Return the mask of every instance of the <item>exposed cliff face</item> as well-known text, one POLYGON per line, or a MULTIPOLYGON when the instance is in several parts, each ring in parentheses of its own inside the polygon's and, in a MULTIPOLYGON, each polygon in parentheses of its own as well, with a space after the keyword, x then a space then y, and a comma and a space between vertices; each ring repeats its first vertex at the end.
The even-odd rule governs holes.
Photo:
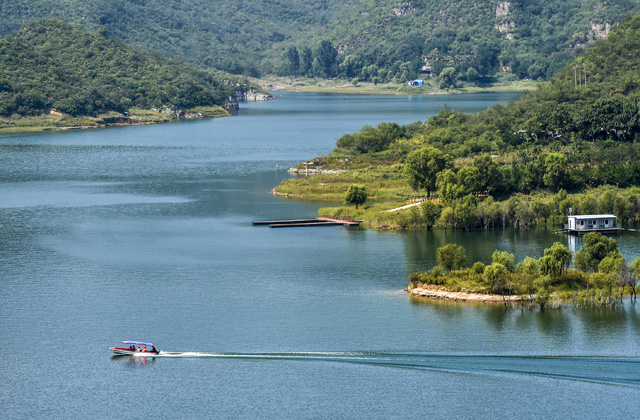
POLYGON ((239 89, 237 92, 237 100, 242 101, 240 100, 247 101, 265 101, 275 98, 267 92, 266 92, 251 88, 252 89, 246 90, 239 89))

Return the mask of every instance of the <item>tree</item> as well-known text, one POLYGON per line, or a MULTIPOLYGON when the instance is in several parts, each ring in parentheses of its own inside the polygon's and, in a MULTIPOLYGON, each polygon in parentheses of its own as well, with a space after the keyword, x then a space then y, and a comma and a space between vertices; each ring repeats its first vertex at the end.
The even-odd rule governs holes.
POLYGON ((292 46, 288 48, 286 55, 288 64, 288 74, 295 75, 299 75, 300 65, 300 59, 297 47, 292 46))
POLYGON ((575 267, 582 270, 590 272, 596 272, 601 261, 610 253, 618 251, 616 239, 608 238, 600 233, 596 232, 589 232, 583 236, 583 247, 576 253, 574 263, 575 267))
POLYGON ((444 169, 452 167, 453 160, 450 156, 433 147, 428 146, 411 152, 406 158, 405 162, 404 175, 408 178, 409 184, 413 190, 424 189, 427 191, 427 195, 429 198, 431 191, 435 190, 437 174, 444 169))
POLYGON ((477 156, 473 159, 473 166, 478 169, 479 189, 485 191, 494 191, 500 186, 501 176, 497 163, 487 154, 485 153, 477 156))
POLYGON ((547 219, 551 216, 551 209, 548 204, 537 199, 534 199, 531 204, 531 209, 535 215, 536 219, 544 218, 546 224, 547 219))
POLYGON ((477 81, 479 79, 480 75, 476 69, 472 67, 471 67, 467 70, 466 75, 466 77, 467 81, 472 83, 477 81))
POLYGON ((465 166, 460 168, 457 174, 458 182, 464 189, 464 195, 474 193, 479 191, 481 186, 481 182, 479 169, 473 166, 465 166))
POLYGON ((445 67, 440 73, 440 88, 443 89, 449 88, 449 87, 454 85, 456 76, 456 69, 453 67, 445 67))
POLYGON ((336 73, 337 67, 336 61, 337 55, 337 51, 330 41, 326 40, 322 40, 319 47, 316 52, 316 58, 319 64, 319 68, 323 76, 328 77, 334 77, 336 73))
POLYGON ((545 160, 545 173, 543 176, 543 180, 545 185, 555 191, 557 191, 567 186, 569 178, 567 166, 567 158, 563 155, 559 153, 550 153, 545 160))
POLYGON ((640 257, 636 257, 633 261, 629 267, 629 274, 627 282, 631 288, 632 292, 633 299, 636 300, 636 288, 640 281, 640 257))
POLYGON ((492 263, 498 263, 505 267, 509 271, 514 271, 515 267, 515 258, 514 254, 509 253, 506 251, 500 251, 496 250, 492 255, 492 263))
MULTIPOLYGON (((466 196, 465 199, 459 201, 456 205, 454 210, 454 214, 456 221, 456 228, 460 228, 465 230, 470 228, 474 226, 477 221, 477 207, 474 202, 474 200, 468 200, 466 196)), ((472 198, 474 198, 472 195, 468 195, 472 198)))
POLYGON ((442 210, 441 206, 431 201, 425 201, 421 206, 421 212, 425 223, 428 229, 432 229, 430 228, 435 224, 437 220, 440 216, 442 210))
POLYGON ((465 248, 461 246, 457 246, 456 244, 449 244, 444 246, 437 249, 437 264, 448 271, 465 268, 467 263, 465 248))
POLYGON ((545 275, 549 275, 553 279, 559 279, 567 268, 568 268, 572 260, 573 252, 559 242, 555 242, 552 247, 544 250, 544 256, 539 261, 540 272, 545 275))
POLYGON ((505 266, 499 263, 495 262, 490 265, 486 266, 484 272, 483 277, 485 282, 491 287, 492 291, 496 291, 503 295, 504 295, 504 288, 506 284, 507 276, 507 270, 505 266))
POLYGON ((303 75, 308 75, 312 72, 313 66, 313 53, 311 49, 307 46, 302 49, 300 56, 300 70, 303 75))
POLYGON ((367 199, 367 195, 366 190, 364 186, 359 186, 352 183, 345 194, 344 202, 348 205, 355 205, 357 210, 360 205, 365 203, 367 199))
POLYGON ((462 197, 465 193, 465 188, 459 184, 457 175, 450 169, 445 169, 437 174, 436 181, 436 185, 440 196, 445 202, 449 203, 462 197))

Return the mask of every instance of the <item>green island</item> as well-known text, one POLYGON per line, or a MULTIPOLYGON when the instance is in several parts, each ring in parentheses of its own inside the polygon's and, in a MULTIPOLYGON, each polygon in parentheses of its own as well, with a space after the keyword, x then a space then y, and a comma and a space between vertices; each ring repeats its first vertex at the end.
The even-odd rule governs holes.
POLYGON ((584 235, 584 245, 575 255, 565 246, 557 242, 544 251, 544 255, 538 259, 527 257, 516 265, 514 255, 504 251, 494 251, 490 266, 476 261, 471 268, 467 268, 466 252, 462 246, 450 244, 437 249, 437 266, 427 272, 418 272, 411 275, 407 290, 411 296, 451 300, 464 302, 501 303, 505 305, 538 305, 543 309, 547 306, 557 307, 563 303, 575 305, 614 306, 625 296, 630 296, 635 300, 640 274, 640 256, 628 265, 618 250, 616 240, 595 232, 584 235), (574 268, 569 268, 573 259, 574 268))
MULTIPOLYGON (((595 43, 548 82, 506 106, 498 105, 473 115, 446 109, 425 121, 402 126, 394 123, 382 123, 375 127, 366 126, 356 133, 343 135, 330 155, 316 158, 291 169, 302 177, 285 181, 274 189, 274 194, 293 198, 323 200, 343 206, 321 208, 318 214, 355 216, 374 228, 387 229, 439 228, 467 230, 511 227, 524 229, 539 223, 560 222, 569 214, 615 214, 622 223, 636 220, 640 215, 640 83, 637 70, 640 66, 640 56, 637 41, 640 37, 640 14, 612 29, 608 39, 595 43)), ((569 269, 573 255, 558 242, 538 260, 528 257, 516 266, 512 255, 496 251, 491 266, 476 262, 471 268, 465 268, 464 252, 452 244, 438 250, 439 265, 430 272, 412 274, 408 290, 412 295, 467 300, 472 295, 498 294, 498 301, 545 305, 558 300, 578 304, 612 305, 625 294, 634 296, 640 265, 638 258, 629 266, 619 253, 614 240, 592 233, 584 237, 585 245, 575 256, 574 269, 569 269), (461 254, 447 260, 443 255, 461 254)))
POLYGON ((227 116, 236 105, 235 98, 247 91, 261 91, 257 86, 240 78, 217 71, 206 71, 154 53, 140 51, 112 37, 104 29, 94 33, 57 20, 35 22, 0 40, 0 132, 38 131, 56 129, 85 128, 119 125, 159 123, 185 119, 227 116))

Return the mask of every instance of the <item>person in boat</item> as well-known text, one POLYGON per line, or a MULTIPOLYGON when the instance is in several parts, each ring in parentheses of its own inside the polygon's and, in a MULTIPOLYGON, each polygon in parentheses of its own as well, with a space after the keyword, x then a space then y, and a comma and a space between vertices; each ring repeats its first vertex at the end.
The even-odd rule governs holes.
POLYGON ((152 346, 151 351, 152 352, 157 354, 158 353, 160 352, 154 347, 156 346, 152 346))

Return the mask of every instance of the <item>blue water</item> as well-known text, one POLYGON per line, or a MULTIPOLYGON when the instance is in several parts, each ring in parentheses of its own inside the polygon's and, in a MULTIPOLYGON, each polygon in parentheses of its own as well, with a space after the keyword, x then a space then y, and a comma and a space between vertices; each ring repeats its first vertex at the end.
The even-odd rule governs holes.
MULTIPOLYGON (((251 226, 252 220, 314 216, 320 204, 281 199, 270 194, 271 189, 289 176, 287 167, 330 152, 342 134, 384 121, 407 123, 425 119, 447 106, 471 112, 518 97, 503 94, 430 97, 362 96, 276 93, 277 101, 243 104, 237 116, 212 120, 98 130, 0 136, 0 417, 5 418, 465 418, 634 418, 640 389, 640 312, 629 300, 616 309, 572 308, 550 311, 510 309, 409 299, 404 291, 409 273, 434 266, 436 248, 451 241, 465 245, 470 260, 489 260, 494 249, 538 257, 556 240, 571 245, 568 238, 544 229, 515 232, 511 229, 485 232, 384 232, 330 228, 273 229, 251 226), (168 353, 158 358, 112 357, 108 349, 123 340, 147 340, 168 353)), ((619 244, 628 260, 640 254, 636 235, 621 234, 619 244)))

